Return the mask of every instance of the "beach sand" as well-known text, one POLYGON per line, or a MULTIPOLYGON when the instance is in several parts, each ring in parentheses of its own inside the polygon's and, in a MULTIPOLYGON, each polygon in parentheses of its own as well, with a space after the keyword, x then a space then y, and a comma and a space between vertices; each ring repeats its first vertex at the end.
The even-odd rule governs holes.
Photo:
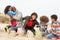
MULTIPOLYGON (((30 31, 29 30, 27 36, 22 36, 23 33, 19 34, 21 35, 15 36, 15 33, 12 32, 11 34, 6 33, 8 32, 0 31, 0 40, 48 40, 46 38, 42 39, 41 35, 37 35, 34 37, 33 33, 30 31)), ((3 28, 5 27, 2 27, 8 25, 6 24, 0 24, 0 28, 4 30, 3 28)))

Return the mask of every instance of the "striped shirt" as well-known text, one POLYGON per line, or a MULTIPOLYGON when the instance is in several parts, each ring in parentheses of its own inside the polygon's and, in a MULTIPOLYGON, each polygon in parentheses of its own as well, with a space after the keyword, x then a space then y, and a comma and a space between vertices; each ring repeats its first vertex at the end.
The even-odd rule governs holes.
POLYGON ((60 31, 60 22, 52 22, 51 26, 52 24, 51 28, 52 26, 52 31, 56 33, 58 31, 60 31))

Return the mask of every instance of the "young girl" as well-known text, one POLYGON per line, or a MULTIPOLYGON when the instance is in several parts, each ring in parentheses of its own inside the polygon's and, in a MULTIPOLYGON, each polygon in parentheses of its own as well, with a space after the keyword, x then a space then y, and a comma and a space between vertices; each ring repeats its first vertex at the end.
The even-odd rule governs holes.
POLYGON ((7 28, 9 28, 9 31, 14 30, 17 32, 17 29, 23 26, 22 19, 22 13, 17 10, 14 6, 7 6, 5 9, 4 13, 10 16, 11 25, 7 28), (11 19, 12 19, 12 20, 11 21, 11 19))
MULTIPOLYGON (((5 12, 4 10, 5 14, 6 14, 10 16, 10 22, 11 22, 9 26, 7 26, 9 30, 9 33, 12 29, 13 30, 17 32, 17 27, 16 26, 17 22, 16 24, 16 19, 15 19, 12 17, 16 15, 16 12, 12 10, 14 9, 10 6, 8 6, 5 8, 5 12)), ((7 31, 7 28, 5 28, 5 31, 7 31)))

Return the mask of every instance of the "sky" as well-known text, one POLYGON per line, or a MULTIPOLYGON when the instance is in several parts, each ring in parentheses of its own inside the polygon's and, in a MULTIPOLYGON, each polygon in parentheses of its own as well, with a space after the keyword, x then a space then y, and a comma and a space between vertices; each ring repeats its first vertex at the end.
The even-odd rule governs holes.
POLYGON ((31 13, 36 12, 38 15, 38 19, 39 21, 39 17, 43 15, 45 15, 49 17, 50 19, 50 16, 54 14, 58 15, 59 18, 57 19, 60 20, 60 0, 0 0, 0 12, 3 13, 6 6, 9 5, 15 6, 21 13, 22 11, 23 17, 29 15, 31 15, 31 13))

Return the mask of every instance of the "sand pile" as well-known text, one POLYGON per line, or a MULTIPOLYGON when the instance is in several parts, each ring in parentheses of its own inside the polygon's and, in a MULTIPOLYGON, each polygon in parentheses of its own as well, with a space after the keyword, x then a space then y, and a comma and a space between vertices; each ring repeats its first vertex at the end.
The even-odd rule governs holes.
POLYGON ((9 16, 5 15, 0 13, 0 23, 7 23, 8 25, 9 21, 9 16))

